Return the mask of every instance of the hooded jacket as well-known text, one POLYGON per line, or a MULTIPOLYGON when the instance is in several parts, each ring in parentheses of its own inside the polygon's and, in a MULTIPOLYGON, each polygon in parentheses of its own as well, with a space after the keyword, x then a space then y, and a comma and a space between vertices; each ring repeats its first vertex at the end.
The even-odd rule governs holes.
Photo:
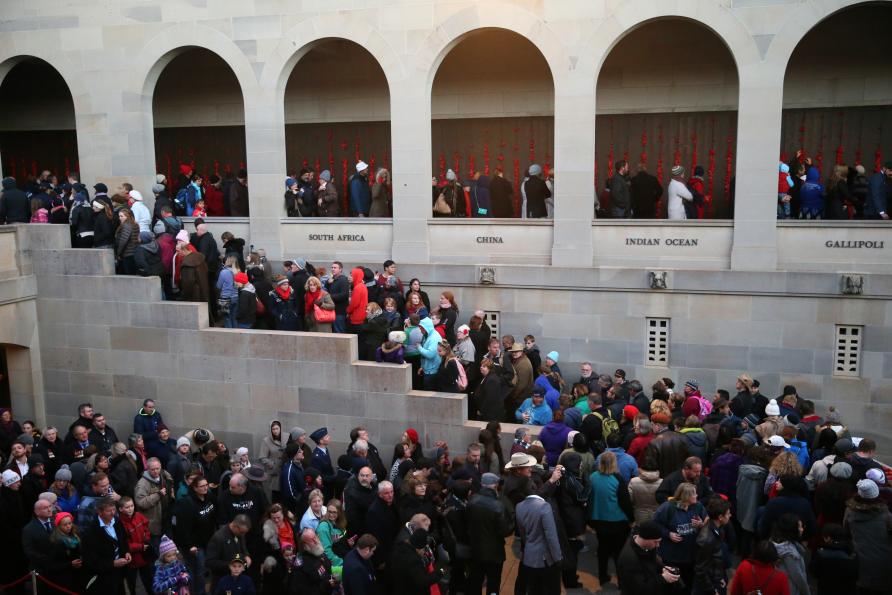
POLYGON ((256 318, 257 300, 255 287, 250 283, 246 283, 242 288, 238 290, 238 306, 236 315, 236 319, 239 324, 249 324, 253 326, 256 318))
POLYGON ((25 223, 29 223, 31 218, 30 207, 30 203, 26 194, 15 186, 15 180, 11 178, 5 178, 2 182, 2 187, 3 191, 0 195, 0 224, 25 223))
POLYGON ((442 359, 437 350, 440 339, 440 335, 435 331, 433 323, 430 318, 425 318, 420 321, 420 326, 427 334, 424 340, 419 346, 419 352, 421 355, 421 366, 425 375, 433 375, 437 374, 442 359))
POLYGON ((661 479, 657 471, 645 470, 641 469, 638 476, 631 479, 628 486, 629 491, 634 510, 635 522, 639 524, 651 519, 656 511, 659 505, 656 499, 655 495, 661 484, 661 479))
MULTIPOLYGON (((113 246, 115 242, 115 220, 114 215, 111 220, 106 216, 105 209, 101 211, 93 214, 93 228, 94 232, 93 241, 93 247, 100 247, 113 246)), ((81 214, 87 214, 86 210, 81 214)))
POLYGON ((180 282, 181 297, 183 301, 200 302, 207 302, 209 298, 208 270, 204 257, 198 252, 191 252, 182 259, 180 282))
POLYGON ((371 193, 367 177, 363 176, 356 172, 351 178, 349 182, 349 199, 351 215, 357 215, 362 214, 368 216, 371 205, 371 193))
POLYGON ((134 258, 139 274, 144 277, 153 276, 161 276, 164 272, 161 256, 160 246, 150 232, 140 232, 140 244, 137 248, 134 254, 134 258))
POLYGON ((790 588, 790 595, 808 595, 810 591, 806 574, 805 561, 806 556, 805 549, 800 544, 787 541, 779 543, 774 542, 778 557, 777 569, 783 571, 787 576, 790 588))
POLYGON ((823 213, 824 193, 824 187, 819 183, 820 175, 816 167, 811 166, 807 171, 806 176, 806 180, 800 191, 800 199, 802 212, 813 215, 819 215, 823 213))
POLYGON ((882 499, 866 500, 856 497, 850 500, 844 518, 844 526, 849 530, 859 562, 858 586, 883 592, 887 591, 892 580, 892 547, 889 536, 892 531, 892 515, 882 499))
POLYGON ((693 428, 682 428, 679 432, 687 441, 688 445, 688 449, 690 456, 697 456, 703 461, 707 461, 707 437, 702 428, 691 427, 693 428))
MULTIPOLYGON (((354 325, 361 325, 365 322, 366 316, 366 308, 368 304, 368 290, 363 281, 364 273, 358 266, 351 271, 351 279, 353 284, 353 288, 346 311, 349 322, 354 325)), ((336 314, 337 312, 337 300, 336 303, 336 314)))

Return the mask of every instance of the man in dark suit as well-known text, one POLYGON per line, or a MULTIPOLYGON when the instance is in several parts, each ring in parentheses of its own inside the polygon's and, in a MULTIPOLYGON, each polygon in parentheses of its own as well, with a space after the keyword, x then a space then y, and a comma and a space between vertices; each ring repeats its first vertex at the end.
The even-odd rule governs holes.
POLYGON ((97 517, 88 527, 83 536, 83 544, 82 548, 84 565, 88 579, 87 593, 100 593, 104 595, 123 595, 125 567, 131 562, 126 532, 121 522, 115 518, 116 505, 112 498, 105 497, 96 505, 97 517))
POLYGON ((23 550, 30 564, 30 569, 43 573, 47 570, 49 563, 49 556, 51 548, 50 537, 53 528, 52 517, 53 504, 49 500, 38 499, 33 507, 34 516, 24 527, 22 533, 23 550))

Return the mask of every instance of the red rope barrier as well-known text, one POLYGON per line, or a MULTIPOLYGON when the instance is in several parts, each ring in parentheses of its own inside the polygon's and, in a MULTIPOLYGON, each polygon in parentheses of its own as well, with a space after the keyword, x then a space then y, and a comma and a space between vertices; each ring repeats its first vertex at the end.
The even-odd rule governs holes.
POLYGON ((11 588, 19 585, 31 578, 32 574, 33 573, 29 572, 21 578, 16 580, 11 583, 4 585, 0 585, 0 590, 5 591, 11 588))
POLYGON ((81 595, 77 593, 69 590, 45 578, 41 574, 36 574, 37 579, 41 581, 47 585, 63 593, 70 595, 81 595))

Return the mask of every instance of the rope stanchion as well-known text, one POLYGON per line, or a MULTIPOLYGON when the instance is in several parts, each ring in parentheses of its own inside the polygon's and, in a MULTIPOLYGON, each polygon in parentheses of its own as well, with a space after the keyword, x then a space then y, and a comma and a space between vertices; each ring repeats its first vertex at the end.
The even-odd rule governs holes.
POLYGON ((8 584, 0 585, 0 591, 5 591, 12 588, 24 583, 25 581, 29 580, 32 576, 33 572, 29 572, 20 578, 8 584))
POLYGON ((38 573, 34 573, 36 574, 36 578, 48 586, 62 593, 69 595, 81 595, 80 593, 74 592, 63 587, 45 578, 38 573))

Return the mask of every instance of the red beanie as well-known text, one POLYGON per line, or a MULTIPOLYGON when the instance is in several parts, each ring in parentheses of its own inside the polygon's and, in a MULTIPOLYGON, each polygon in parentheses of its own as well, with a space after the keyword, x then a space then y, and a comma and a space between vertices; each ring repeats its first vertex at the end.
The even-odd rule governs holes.
POLYGON ((247 274, 243 272, 240 272, 236 274, 235 273, 234 280, 236 283, 244 284, 248 284, 249 280, 247 274))
POLYGON ((639 415, 639 411, 636 406, 630 405, 626 405, 623 409, 623 415, 627 420, 633 421, 639 415))
POLYGON ((192 166, 188 164, 182 163, 181 163, 179 167, 179 170, 181 174, 185 176, 189 175, 192 171, 192 166))
POLYGON ((406 434, 409 439, 413 444, 417 444, 419 441, 419 436, 417 431, 412 428, 406 429, 406 434))

